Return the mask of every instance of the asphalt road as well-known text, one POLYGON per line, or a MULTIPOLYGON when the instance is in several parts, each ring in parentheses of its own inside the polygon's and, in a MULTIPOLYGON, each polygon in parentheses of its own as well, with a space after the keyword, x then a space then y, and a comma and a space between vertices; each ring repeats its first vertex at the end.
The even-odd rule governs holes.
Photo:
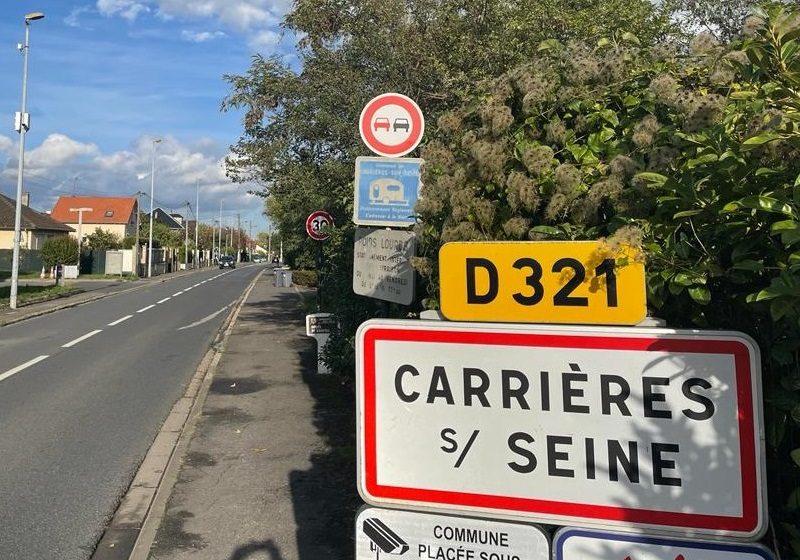
POLYGON ((59 559, 88 559, 173 403, 179 398, 229 310, 261 267, 256 265, 229 271, 205 270, 26 321, 0 328, 0 560, 59 559))

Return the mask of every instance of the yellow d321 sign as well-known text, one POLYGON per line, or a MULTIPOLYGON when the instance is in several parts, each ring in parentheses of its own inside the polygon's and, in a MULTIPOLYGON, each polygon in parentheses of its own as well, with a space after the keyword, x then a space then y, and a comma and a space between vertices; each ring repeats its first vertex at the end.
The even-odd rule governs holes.
POLYGON ((613 250, 603 241, 566 242, 460 242, 444 244, 439 253, 440 293, 441 312, 449 320, 545 323, 635 325, 646 317, 645 275, 640 252, 631 246, 613 250))

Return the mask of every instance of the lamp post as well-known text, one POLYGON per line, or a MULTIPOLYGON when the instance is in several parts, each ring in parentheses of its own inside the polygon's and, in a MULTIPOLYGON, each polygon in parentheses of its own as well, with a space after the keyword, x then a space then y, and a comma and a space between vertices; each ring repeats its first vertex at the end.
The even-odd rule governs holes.
POLYGON ((160 138, 152 139, 151 177, 150 196, 150 210, 149 225, 148 248, 148 264, 147 277, 152 278, 152 253, 153 237, 154 187, 155 161, 156 151, 157 144, 161 142, 160 138))
POLYGON ((23 56, 23 66, 21 111, 16 117, 16 128, 20 135, 18 165, 18 172, 15 207, 15 223, 13 243, 12 269, 9 304, 11 309, 17 309, 18 278, 19 274, 19 259, 21 236, 22 187, 23 183, 25 135, 30 125, 29 115, 26 111, 27 97, 28 58, 30 29, 30 22, 44 18, 44 14, 40 12, 32 12, 25 15, 25 36, 24 43, 19 47, 23 56))
POLYGON ((80 262, 82 239, 82 218, 83 212, 92 212, 94 208, 82 207, 80 208, 70 208, 69 211, 78 213, 78 227, 77 231, 78 243, 78 267, 80 270, 80 262))
POLYGON ((199 268, 200 259, 199 256, 198 244, 199 224, 199 180, 196 180, 196 196, 195 219, 195 223, 194 256, 195 256, 194 263, 194 269, 199 268))

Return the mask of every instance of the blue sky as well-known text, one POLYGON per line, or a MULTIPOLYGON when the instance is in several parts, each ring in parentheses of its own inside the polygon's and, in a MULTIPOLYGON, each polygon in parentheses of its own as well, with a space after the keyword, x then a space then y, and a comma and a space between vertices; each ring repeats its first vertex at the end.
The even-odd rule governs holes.
MULTIPOLYGON (((266 229, 262 198, 246 194, 249 186, 232 184, 225 177, 221 162, 241 133, 240 113, 220 113, 219 106, 229 89, 221 76, 246 72, 253 53, 281 54, 293 61, 294 37, 283 36, 278 24, 290 7, 291 0, 93 0, 73 2, 68 0, 5 0, 0 21, 0 75, 4 76, 0 98, 0 146, 0 192, 15 197, 19 135, 13 129, 13 114, 21 109, 22 57, 16 46, 24 40, 24 14, 36 11, 45 12, 45 19, 32 22, 29 57, 28 106, 32 126, 26 136, 25 189, 31 192, 31 206, 49 211, 58 195, 131 195, 140 190, 149 195, 153 138, 163 138, 156 151, 155 205, 184 213, 187 200, 195 207, 195 184, 200 183, 200 220, 208 222, 218 216, 221 202, 224 222, 233 225, 237 212, 243 221, 253 220, 253 233, 266 229)), ((144 210, 149 208, 148 196, 140 197, 144 210)))

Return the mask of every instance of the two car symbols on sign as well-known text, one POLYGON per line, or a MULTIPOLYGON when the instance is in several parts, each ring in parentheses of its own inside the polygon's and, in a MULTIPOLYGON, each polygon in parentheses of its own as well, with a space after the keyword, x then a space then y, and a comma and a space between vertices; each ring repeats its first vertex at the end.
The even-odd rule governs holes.
POLYGON ((373 122, 373 130, 376 131, 383 129, 388 132, 390 131, 395 132, 402 130, 405 132, 409 132, 410 128, 410 124, 408 118, 395 118, 393 124, 390 122, 389 118, 383 117, 377 117, 373 122))

